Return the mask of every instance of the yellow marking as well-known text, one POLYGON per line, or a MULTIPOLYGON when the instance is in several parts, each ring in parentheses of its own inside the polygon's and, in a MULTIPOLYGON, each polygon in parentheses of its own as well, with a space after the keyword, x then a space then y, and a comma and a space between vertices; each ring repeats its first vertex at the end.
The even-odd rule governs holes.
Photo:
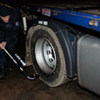
POLYGON ((74 42, 72 42, 72 46, 74 46, 74 42))
POLYGON ((98 21, 96 20, 90 20, 89 23, 89 25, 94 26, 96 26, 97 28, 98 24, 98 21))

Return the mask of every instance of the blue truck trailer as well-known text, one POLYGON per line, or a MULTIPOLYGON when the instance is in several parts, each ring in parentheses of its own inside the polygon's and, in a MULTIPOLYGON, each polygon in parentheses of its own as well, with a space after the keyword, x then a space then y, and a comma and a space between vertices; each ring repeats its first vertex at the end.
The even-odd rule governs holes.
POLYGON ((100 7, 99 5, 95 5, 89 4, 91 5, 85 4, 55 4, 49 5, 51 4, 30 4, 25 11, 28 11, 27 14, 23 14, 24 29, 27 33, 26 46, 26 61, 27 65, 33 65, 36 72, 40 75, 40 79, 49 86, 52 87, 56 87, 67 82, 78 79, 79 84, 83 87, 99 95, 100 95, 100 77, 99 79, 100 73, 100 7))

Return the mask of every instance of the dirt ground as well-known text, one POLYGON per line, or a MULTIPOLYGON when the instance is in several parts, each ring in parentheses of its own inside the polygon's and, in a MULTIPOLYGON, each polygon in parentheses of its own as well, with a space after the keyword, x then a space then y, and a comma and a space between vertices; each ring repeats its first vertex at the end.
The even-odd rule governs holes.
POLYGON ((100 97, 80 87, 79 86, 77 82, 77 81, 70 82, 63 85, 59 87, 53 88, 48 87, 48 86, 38 79, 35 81, 30 81, 28 80, 15 69, 13 69, 13 71, 8 73, 7 79, 3 80, 0 80, 0 100, 100 100, 100 97))

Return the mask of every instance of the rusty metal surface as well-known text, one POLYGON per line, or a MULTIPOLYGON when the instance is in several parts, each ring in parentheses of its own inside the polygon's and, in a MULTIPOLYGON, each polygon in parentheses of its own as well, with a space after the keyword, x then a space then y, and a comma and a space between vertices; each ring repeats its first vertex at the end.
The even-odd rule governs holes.
POLYGON ((100 15, 100 9, 91 9, 93 10, 89 9, 91 10, 84 10, 80 11, 80 12, 92 14, 100 15))

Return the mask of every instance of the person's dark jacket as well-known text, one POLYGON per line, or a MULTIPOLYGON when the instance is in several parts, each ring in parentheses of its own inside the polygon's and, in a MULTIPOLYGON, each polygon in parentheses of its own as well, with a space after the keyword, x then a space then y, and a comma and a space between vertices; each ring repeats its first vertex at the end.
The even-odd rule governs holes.
POLYGON ((10 19, 8 23, 4 23, 0 18, 0 42, 4 42, 3 41, 7 42, 7 44, 12 43, 10 42, 16 43, 17 41, 17 37, 19 36, 17 36, 19 32, 18 33, 19 29, 19 18, 17 13, 13 13, 10 15, 10 19))

